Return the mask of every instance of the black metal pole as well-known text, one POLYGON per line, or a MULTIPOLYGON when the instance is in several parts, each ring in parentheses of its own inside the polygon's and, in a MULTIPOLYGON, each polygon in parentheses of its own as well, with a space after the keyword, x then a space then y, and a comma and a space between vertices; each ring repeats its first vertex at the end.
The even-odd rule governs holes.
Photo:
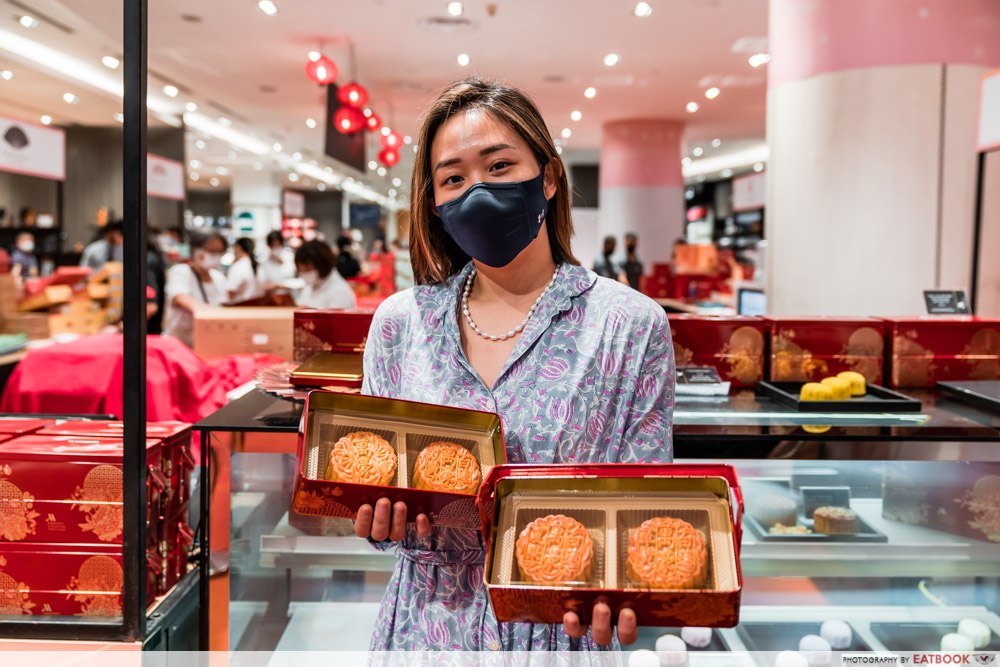
POLYGON ((211 494, 210 481, 212 477, 209 469, 211 458, 209 454, 212 442, 212 431, 202 431, 201 436, 199 485, 200 503, 200 516, 199 520, 201 527, 200 534, 196 537, 199 541, 199 553, 200 559, 198 563, 199 573, 199 651, 210 651, 210 636, 209 632, 210 618, 210 570, 211 560, 210 537, 211 515, 211 494))
POLYGON ((977 159, 975 207, 974 219, 971 274, 969 301, 971 313, 975 313, 977 308, 978 279, 981 233, 983 209, 984 187, 986 163, 986 152, 980 152, 977 159))
POLYGON ((124 327, 123 401, 124 435, 124 546, 123 634, 127 641, 143 641, 146 629, 146 477, 146 240, 146 202, 147 125, 146 110, 147 66, 147 0, 123 0, 124 129, 123 133, 124 295, 123 323, 124 327))

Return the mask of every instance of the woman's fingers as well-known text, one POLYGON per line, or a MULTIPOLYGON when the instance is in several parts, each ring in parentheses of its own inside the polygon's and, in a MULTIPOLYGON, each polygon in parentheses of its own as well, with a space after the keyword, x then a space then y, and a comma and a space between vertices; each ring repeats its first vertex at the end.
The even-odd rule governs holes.
POLYGON ((594 642, 601 646, 606 646, 610 644, 612 639, 611 611, 609 606, 603 602, 599 602, 594 605, 592 618, 591 631, 591 637, 594 642))
POLYGON ((365 504, 360 507, 354 522, 354 528, 356 535, 362 538, 367 538, 371 535, 373 515, 373 509, 371 505, 365 504))
POLYGON ((405 503, 400 501, 395 503, 392 514, 392 524, 390 534, 390 539, 394 541, 402 541, 405 536, 407 512, 407 507, 405 503))
POLYGON ((570 638, 579 638, 584 636, 587 630, 586 626, 581 626, 578 615, 574 612, 569 611, 564 614, 563 625, 564 623, 564 631, 570 638))
POLYGON ((619 642, 623 645, 630 645, 636 640, 637 636, 638 624, 636 615, 634 611, 630 609, 623 609, 618 615, 617 631, 619 642))
POLYGON ((377 541, 383 541, 388 539, 390 531, 391 511, 391 502, 386 498, 380 498, 376 503, 374 511, 374 518, 372 522, 371 534, 371 538, 377 541))
POLYGON ((432 528, 429 517, 425 514, 419 514, 416 518, 417 537, 422 538, 426 538, 430 537, 432 528))

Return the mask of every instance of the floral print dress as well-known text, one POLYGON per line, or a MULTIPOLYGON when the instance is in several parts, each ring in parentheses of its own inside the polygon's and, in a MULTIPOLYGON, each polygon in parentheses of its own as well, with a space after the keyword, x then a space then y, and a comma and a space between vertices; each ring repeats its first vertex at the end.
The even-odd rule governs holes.
MULTIPOLYGON (((558 276, 523 331, 493 389, 487 388, 469 363, 462 348, 458 320, 461 291, 472 264, 442 284, 419 286, 387 298, 375 315, 364 354, 364 394, 475 409, 501 415, 509 463, 621 463, 670 461, 675 368, 668 323, 662 308, 648 298, 618 282, 602 278, 582 266, 559 265, 558 276)), ((418 539, 412 523, 402 543, 373 543, 378 549, 398 548, 398 561, 382 602, 371 650, 597 650, 589 637, 570 639, 560 626, 496 622, 483 582, 484 543, 478 530, 433 528, 430 538, 418 539)))

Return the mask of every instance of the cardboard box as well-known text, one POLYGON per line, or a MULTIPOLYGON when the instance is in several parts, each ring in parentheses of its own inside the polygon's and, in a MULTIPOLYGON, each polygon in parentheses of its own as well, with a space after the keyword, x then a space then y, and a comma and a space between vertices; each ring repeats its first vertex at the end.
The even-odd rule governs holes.
POLYGON ((301 309, 294 312, 294 361, 304 362, 320 352, 349 353, 362 354, 368 336, 375 310, 335 310, 301 309))
POLYGON ((198 308, 195 313, 193 351, 204 359, 235 354, 250 354, 257 353, 270 354, 289 360, 293 358, 293 323, 294 309, 289 308, 239 307, 198 308))
POLYGON ((780 382, 799 382, 818 381, 845 371, 856 371, 865 376, 869 384, 882 384, 884 349, 884 322, 875 318, 799 317, 766 317, 770 338, 770 380, 780 382))
POLYGON ((29 340, 42 340, 50 338, 49 317, 47 314, 23 313, 16 313, 4 315, 4 327, 6 332, 11 333, 22 333, 28 336, 29 340))
POLYGON ((894 388, 932 387, 939 381, 982 380, 1000 380, 1000 319, 985 318, 973 316, 925 316, 905 318, 885 318, 888 349, 889 380, 894 388))
POLYGON ((733 388, 753 387, 764 378, 766 328, 764 320, 757 317, 680 315, 668 314, 677 366, 711 366, 716 368, 721 379, 732 383, 733 388))
POLYGON ((106 324, 106 316, 104 311, 82 311, 63 313, 49 314, 49 330, 51 337, 63 333, 73 333, 81 335, 94 335, 100 333, 106 324))
POLYGON ((496 466, 482 485, 478 500, 487 552, 483 578, 497 619, 503 622, 561 623, 565 611, 576 611, 582 624, 589 624, 593 606, 599 599, 610 604, 613 623, 621 609, 632 608, 643 626, 671 626, 732 627, 738 624, 742 582, 740 563, 742 496, 734 468, 726 465, 661 465, 599 464, 578 466, 496 466), (654 589, 635 581, 627 564, 631 535, 643 522, 658 517, 682 519, 703 534, 708 562, 700 584, 690 589, 654 589), (585 525, 593 546, 592 566, 584 581, 543 584, 530 583, 521 572, 516 549, 516 540, 529 522, 552 514, 568 516, 585 525))

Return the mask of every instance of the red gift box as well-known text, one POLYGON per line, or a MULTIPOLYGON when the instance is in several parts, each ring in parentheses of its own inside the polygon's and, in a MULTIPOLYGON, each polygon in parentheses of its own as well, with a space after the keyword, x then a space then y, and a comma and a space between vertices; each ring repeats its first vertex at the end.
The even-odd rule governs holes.
POLYGON ((671 314, 668 317, 677 366, 711 366, 716 368, 721 379, 732 383, 733 388, 753 387, 764 378, 766 325, 762 318, 741 316, 707 316, 671 314))
POLYGON ((41 419, 16 419, 0 418, 0 434, 19 435, 29 434, 56 423, 55 420, 41 419))
POLYGON ((797 382, 818 381, 845 371, 856 371, 865 376, 869 384, 881 384, 884 358, 884 323, 879 319, 862 317, 850 318, 828 317, 766 317, 770 334, 770 380, 778 382, 797 382))
MULTIPOLYGON (((20 542, 121 544, 122 540, 123 504, 122 441, 114 439, 32 435, 23 437, 0 445, 0 541, 20 542)), ((169 481, 161 472, 163 452, 160 440, 148 440, 147 445, 147 535, 150 547, 156 544, 159 519, 163 515, 164 493, 169 487, 169 481)))
POLYGON ((477 501, 487 547, 484 580, 498 621, 561 624, 565 611, 575 611, 583 624, 589 624, 594 603, 604 601, 611 607, 613 623, 621 609, 634 609, 641 626, 667 626, 734 627, 738 622, 743 579, 740 567, 742 496, 735 470, 729 465, 666 464, 662 465, 601 464, 578 466, 496 466, 482 485, 477 501), (688 522, 705 536, 708 556, 706 577, 698 588, 658 590, 633 583, 626 564, 631 530, 655 516, 671 516, 688 522), (582 522, 592 536, 594 548, 593 566, 587 580, 572 584, 540 585, 528 582, 520 572, 514 545, 526 523, 547 514, 563 514, 582 522))
POLYGON ((305 309, 294 311, 294 361, 303 362, 319 352, 362 353, 364 348, 375 311, 371 310, 338 310, 305 309))
POLYGON ((161 520, 156 555, 162 564, 158 584, 159 594, 165 594, 178 583, 188 570, 190 548, 194 542, 195 537, 193 529, 188 524, 188 507, 184 506, 179 512, 172 516, 161 520))
MULTIPOLYGON (((0 542, 0 591, 4 592, 0 613, 7 615, 21 615, 42 616, 48 615, 117 616, 122 614, 123 562, 121 545, 10 543, 0 542)), ((151 603, 157 594, 157 580, 154 559, 149 560, 154 566, 147 569, 146 593, 147 601, 151 603)))
POLYGON ((473 495, 425 490, 412 488, 414 463, 421 450, 432 442, 446 440, 468 449, 479 462, 483 477, 494 464, 507 462, 501 420, 497 414, 393 399, 318 391, 313 391, 307 397, 297 451, 297 468, 292 508, 299 515, 354 518, 361 505, 373 505, 380 498, 407 503, 409 522, 420 513, 427 514, 436 526, 478 528, 480 523, 473 495), (383 486, 330 481, 325 478, 331 449, 339 438, 356 431, 373 432, 388 441, 396 451, 397 467, 391 485, 383 486))
POLYGON ((932 387, 939 381, 980 380, 1000 380, 1000 319, 971 316, 925 316, 902 318, 883 318, 886 323, 886 337, 889 349, 889 379, 893 387, 932 387))

